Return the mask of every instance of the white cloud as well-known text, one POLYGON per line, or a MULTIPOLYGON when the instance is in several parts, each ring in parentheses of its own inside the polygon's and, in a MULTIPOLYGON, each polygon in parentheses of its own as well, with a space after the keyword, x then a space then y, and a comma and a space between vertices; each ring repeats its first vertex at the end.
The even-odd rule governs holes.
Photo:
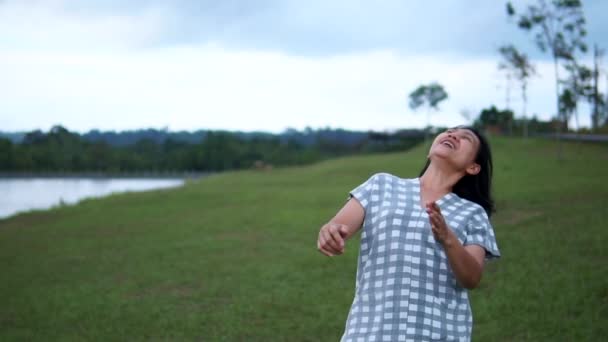
MULTIPOLYGON (((442 106, 442 111, 431 116, 434 125, 454 125, 463 123, 459 113, 465 107, 477 113, 482 108, 493 104, 504 105, 503 89, 496 89, 502 80, 496 71, 495 60, 480 60, 452 62, 433 57, 404 57, 385 51, 321 58, 296 57, 274 52, 238 51, 226 50, 218 46, 208 45, 203 47, 184 47, 128 52, 75 54, 25 51, 0 55, 0 100, 5 108, 0 123, 4 130, 27 129, 61 123, 72 129, 85 130, 92 128, 115 129, 168 126, 172 129, 225 128, 230 129, 280 131, 287 127, 337 127, 380 130, 407 127, 423 127, 427 121, 424 112, 412 113, 407 106, 407 94, 420 84, 436 80, 444 85, 451 97, 442 106)), ((552 107, 552 79, 545 77, 531 81, 529 113, 538 112, 541 118, 549 118, 552 107)), ((550 65, 540 65, 542 75, 549 75, 550 65)), ((513 104, 517 105, 518 89, 513 89, 513 104)))
POLYGON ((10 1, 0 4, 0 50, 25 49, 42 49, 54 51, 100 51, 110 49, 131 49, 153 44, 168 24, 167 9, 159 6, 153 7, 146 7, 135 13, 126 14, 118 13, 106 15, 85 15, 68 11, 61 5, 65 1, 10 1))
MULTIPOLYGON (((431 118, 431 124, 449 126, 464 123, 459 111, 466 108, 476 115, 483 108, 493 104, 504 107, 504 83, 496 68, 498 57, 452 58, 446 54, 405 55, 392 48, 356 49, 336 55, 294 54, 288 51, 248 49, 221 41, 195 45, 157 45, 180 17, 174 8, 150 5, 123 12, 86 13, 66 10, 63 1, 8 1, 0 6, 0 99, 3 105, 0 114, 0 129, 5 130, 26 130, 60 124, 79 131, 91 129, 124 129, 168 126, 172 129, 194 129, 205 128, 280 131, 288 127, 335 127, 382 130, 409 127, 423 127, 426 123, 425 112, 413 113, 407 107, 407 94, 422 83, 437 81, 445 85, 450 97, 431 118)), ((553 92, 552 66, 545 62, 538 65, 542 78, 530 80, 528 113, 537 113, 541 119, 549 119, 555 111, 555 96, 553 92)), ((346 21, 341 23, 339 37, 364 35, 365 26, 350 32, 346 21)), ((521 106, 519 89, 512 90, 512 104, 518 113, 521 106)), ((582 107, 582 124, 588 124, 588 111, 582 107)), ((361 15, 366 10, 358 9, 351 15, 361 15)), ((415 13, 407 12, 404 16, 415 17, 415 13)), ((400 15, 389 16, 394 21, 400 15)), ((251 29, 265 29, 254 25, 251 29)))

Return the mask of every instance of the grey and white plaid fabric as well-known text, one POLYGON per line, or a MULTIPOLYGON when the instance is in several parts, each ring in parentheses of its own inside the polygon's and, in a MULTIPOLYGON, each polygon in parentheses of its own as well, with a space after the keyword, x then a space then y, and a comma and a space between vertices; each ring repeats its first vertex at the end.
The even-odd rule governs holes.
MULTIPOLYGON (((420 178, 404 179, 385 173, 378 173, 349 193, 360 202, 365 210, 365 218, 362 230, 357 272, 355 297, 351 307, 341 341, 347 342, 398 341, 470 341, 472 327, 472 317, 467 290, 459 285, 449 268, 449 264, 442 246, 434 239, 426 212, 420 204, 420 178)), ((482 246, 486 251, 486 260, 500 256, 492 226, 483 208, 477 204, 450 193, 436 201, 448 225, 464 245, 475 244, 482 246)))

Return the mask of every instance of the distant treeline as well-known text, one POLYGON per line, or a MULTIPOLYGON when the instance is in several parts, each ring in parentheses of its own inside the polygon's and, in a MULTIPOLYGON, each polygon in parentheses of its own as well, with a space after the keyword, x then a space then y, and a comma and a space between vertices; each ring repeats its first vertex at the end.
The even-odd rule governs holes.
POLYGON ((0 133, 0 171, 11 172, 104 172, 114 173, 141 171, 173 172, 177 171, 202 172, 249 168, 266 168, 274 166, 300 165, 343 155, 405 150, 424 140, 424 130, 404 130, 392 133, 370 132, 356 132, 337 129, 327 129, 298 131, 291 129, 280 134, 219 131, 174 132, 152 129, 121 132, 109 132, 91 131, 85 134, 78 134, 60 126, 55 126, 46 133, 38 130, 26 133, 0 133))

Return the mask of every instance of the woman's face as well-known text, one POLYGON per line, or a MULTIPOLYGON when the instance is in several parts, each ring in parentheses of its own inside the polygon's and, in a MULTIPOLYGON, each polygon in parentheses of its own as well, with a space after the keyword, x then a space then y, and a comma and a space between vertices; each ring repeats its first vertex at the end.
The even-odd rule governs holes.
POLYGON ((440 158, 446 160, 457 169, 465 171, 471 174, 476 174, 479 170, 479 165, 475 161, 480 144, 480 140, 472 131, 465 128, 452 128, 439 134, 434 140, 431 146, 429 154, 429 158, 440 158))

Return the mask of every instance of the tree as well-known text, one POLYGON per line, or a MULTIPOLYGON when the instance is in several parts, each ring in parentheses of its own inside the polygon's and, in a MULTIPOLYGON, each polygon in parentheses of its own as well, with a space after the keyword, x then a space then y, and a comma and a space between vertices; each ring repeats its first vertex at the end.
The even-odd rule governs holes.
MULTIPOLYGON (((525 31, 534 32, 534 40, 539 49, 543 52, 549 52, 552 57, 554 66, 557 118, 563 120, 567 128, 567 123, 560 109, 559 65, 561 61, 575 60, 575 54, 579 51, 583 53, 587 51, 587 46, 584 41, 586 35, 585 22, 581 0, 537 0, 536 4, 528 6, 525 12, 519 15, 518 26, 525 31)), ((507 2, 507 13, 509 17, 517 16, 516 11, 512 4, 507 2)), ((561 156, 561 144, 558 148, 558 157, 561 156)), ((560 128, 558 124, 557 132, 559 137, 560 128)))
POLYGON ((605 112, 607 104, 604 100, 603 96, 599 90, 600 64, 600 59, 604 54, 604 50, 598 48, 596 43, 594 46, 594 59, 593 82, 593 89, 590 100, 593 107, 591 115, 592 130, 596 130, 598 128, 601 117, 603 112, 605 112))
POLYGON ((560 95, 559 100, 560 107, 559 109, 561 113, 568 117, 573 115, 577 110, 577 96, 572 89, 565 88, 560 95))
POLYGON ((593 94, 593 87, 591 83, 593 75, 590 69, 582 65, 577 64, 576 61, 572 61, 566 66, 566 70, 569 72, 569 77, 561 82, 564 86, 560 95, 560 109, 562 112, 566 121, 568 121, 574 115, 577 128, 579 128, 578 109, 578 103, 581 98, 587 99, 590 102, 592 102, 593 94))
MULTIPOLYGON (((522 116, 524 124, 524 131, 523 133, 524 137, 528 137, 527 112, 527 92, 528 78, 536 74, 536 71, 534 67, 530 62, 527 55, 518 51, 513 45, 507 45, 499 48, 499 52, 503 58, 499 65, 499 69, 505 70, 510 75, 514 75, 516 79, 520 82, 522 97, 522 116)), ((509 124, 509 129, 512 130, 512 123, 509 124)))
MULTIPOLYGON (((513 70, 508 63, 501 61, 498 66, 499 70, 504 72, 506 80, 505 85, 505 109, 510 110, 511 108, 511 91, 513 75, 513 70)), ((500 48, 499 51, 500 53, 500 48)))
POLYGON ((13 169, 13 146, 12 142, 8 139, 0 138, 0 170, 7 171, 13 169))
POLYGON ((438 110, 440 103, 448 98, 448 95, 444 88, 440 84, 436 82, 432 82, 431 84, 425 85, 420 86, 409 94, 409 105, 410 109, 415 110, 422 106, 427 106, 427 127, 431 126, 430 125, 430 114, 431 110, 438 110))
POLYGON ((483 129, 497 130, 504 131, 509 128, 513 121, 513 112, 508 109, 502 110, 498 110, 494 105, 489 108, 483 109, 480 113, 474 124, 475 127, 483 129))
POLYGON ((601 121, 603 117, 604 123, 604 125, 608 125, 608 72, 606 75, 606 83, 605 81, 606 87, 606 92, 603 109, 600 113, 600 119, 601 121))

